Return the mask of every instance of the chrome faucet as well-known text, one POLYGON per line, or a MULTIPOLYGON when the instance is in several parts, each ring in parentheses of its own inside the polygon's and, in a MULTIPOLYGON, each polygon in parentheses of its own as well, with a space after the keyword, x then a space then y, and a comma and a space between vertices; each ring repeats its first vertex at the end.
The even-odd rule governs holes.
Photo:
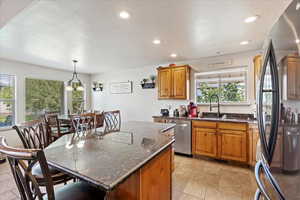
POLYGON ((209 104, 210 110, 211 113, 212 111, 212 107, 213 107, 211 103, 212 102, 212 98, 215 97, 217 98, 217 104, 218 110, 217 115, 218 119, 221 115, 220 112, 220 103, 219 96, 215 94, 214 94, 209 97, 210 106, 209 104))

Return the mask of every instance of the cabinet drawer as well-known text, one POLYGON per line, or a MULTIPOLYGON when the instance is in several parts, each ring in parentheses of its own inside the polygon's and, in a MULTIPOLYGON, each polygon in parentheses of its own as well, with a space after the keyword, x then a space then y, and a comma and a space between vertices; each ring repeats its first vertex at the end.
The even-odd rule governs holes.
POLYGON ((217 123, 216 122, 206 121, 199 121, 196 120, 192 121, 193 126, 207 128, 215 128, 217 127, 217 123))
POLYGON ((246 131, 247 129, 247 124, 245 123, 234 123, 220 122, 219 125, 219 129, 235 130, 242 131, 246 131))
POLYGON ((244 131, 236 130, 229 130, 223 129, 218 131, 220 132, 218 133, 222 134, 226 134, 239 135, 244 135, 248 132, 244 131))

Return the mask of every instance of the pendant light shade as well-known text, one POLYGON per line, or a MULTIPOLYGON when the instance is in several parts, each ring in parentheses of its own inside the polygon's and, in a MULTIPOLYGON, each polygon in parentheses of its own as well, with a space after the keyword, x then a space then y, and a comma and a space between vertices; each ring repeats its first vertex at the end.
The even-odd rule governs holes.
POLYGON ((74 65, 74 69, 72 77, 72 79, 70 79, 67 83, 66 87, 64 88, 68 91, 83 91, 84 89, 84 87, 82 83, 78 77, 78 75, 76 69, 76 63, 78 62, 77 60, 73 60, 74 65))

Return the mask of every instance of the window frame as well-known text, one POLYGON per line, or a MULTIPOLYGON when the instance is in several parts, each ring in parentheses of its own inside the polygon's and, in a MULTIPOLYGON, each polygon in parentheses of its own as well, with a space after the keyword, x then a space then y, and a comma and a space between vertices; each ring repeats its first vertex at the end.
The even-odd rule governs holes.
POLYGON ((10 126, 6 126, 0 127, 0 131, 7 130, 11 129, 16 123, 17 116, 17 112, 16 108, 17 104, 17 86, 16 88, 17 82, 17 76, 15 74, 5 73, 0 73, 0 74, 5 75, 12 77, 13 77, 13 99, 10 100, 6 99, 0 99, 0 101, 7 101, 12 103, 12 125, 10 126))
POLYGON ((27 113, 26 108, 26 79, 31 79, 47 81, 55 81, 62 82, 63 89, 62 94, 63 95, 61 99, 62 101, 62 105, 61 114, 65 114, 66 113, 66 109, 67 105, 66 102, 66 98, 65 81, 63 80, 53 79, 45 77, 30 76, 26 76, 25 78, 24 76, 24 121, 26 121, 26 117, 27 113))
MULTIPOLYGON (((194 99, 197 105, 209 105, 209 103, 199 103, 197 100, 197 76, 208 74, 206 75, 213 74, 221 74, 233 72, 233 73, 236 72, 240 71, 246 73, 245 78, 245 101, 241 102, 220 102, 220 105, 236 106, 247 105, 247 106, 251 105, 250 101, 249 92, 249 67, 247 66, 239 66, 237 67, 227 68, 211 70, 212 71, 205 71, 197 73, 194 74, 194 89, 195 95, 194 99)), ((212 102, 212 105, 218 104, 216 102, 212 102)), ((218 86, 219 88, 220 86, 220 79, 219 81, 218 86)))
MULTIPOLYGON (((83 102, 83 108, 85 111, 86 107, 86 89, 84 84, 83 87, 84 85, 84 90, 82 91, 83 93, 83 98, 82 96, 83 102)), ((73 106, 73 94, 69 95, 71 96, 71 100, 70 105, 73 113, 74 113, 73 106)), ((72 93, 74 92, 73 90, 72 93)))

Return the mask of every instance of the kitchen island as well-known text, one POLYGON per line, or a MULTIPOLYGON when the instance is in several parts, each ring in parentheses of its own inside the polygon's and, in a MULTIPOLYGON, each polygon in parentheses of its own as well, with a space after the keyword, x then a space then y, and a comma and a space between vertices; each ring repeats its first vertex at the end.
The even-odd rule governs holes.
POLYGON ((73 135, 66 135, 60 138, 45 149, 45 153, 48 163, 52 166, 74 177, 88 182, 98 188, 105 191, 107 199, 138 200, 154 199, 161 200, 170 200, 172 192, 172 144, 174 141, 174 124, 163 124, 147 122, 127 122, 122 124, 120 131, 109 133, 103 136, 99 136, 92 131, 78 137, 73 137, 73 135))

